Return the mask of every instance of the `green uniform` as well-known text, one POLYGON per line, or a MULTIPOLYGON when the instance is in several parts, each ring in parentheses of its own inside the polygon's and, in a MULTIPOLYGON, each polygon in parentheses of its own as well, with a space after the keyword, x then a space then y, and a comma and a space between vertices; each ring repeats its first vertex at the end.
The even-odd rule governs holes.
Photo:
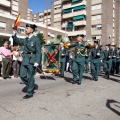
POLYGON ((112 62, 112 58, 111 51, 109 50, 104 50, 103 53, 103 66, 105 73, 105 78, 108 79, 109 79, 110 71, 111 73, 112 62))
POLYGON ((34 81, 35 83, 34 76, 35 70, 34 63, 38 63, 38 64, 40 63, 41 55, 41 46, 39 38, 37 38, 37 37, 33 35, 32 37, 28 39, 29 38, 22 39, 24 40, 20 40, 15 36, 17 35, 13 36, 12 36, 15 43, 21 46, 24 46, 23 55, 23 59, 21 64, 20 73, 20 77, 22 80, 25 85, 26 83, 27 88, 27 92, 26 94, 30 96, 33 95, 34 89, 34 81))
POLYGON ((85 72, 88 73, 88 65, 90 61, 90 53, 87 49, 85 52, 85 72))
POLYGON ((96 81, 98 80, 98 76, 100 68, 101 61, 102 51, 101 47, 99 45, 97 48, 95 47, 92 48, 91 53, 91 71, 92 79, 96 81), (100 55, 97 54, 98 52, 99 54, 100 55))
POLYGON ((118 49, 116 52, 116 73, 117 75, 120 71, 120 51, 118 49))
POLYGON ((81 83, 82 82, 82 78, 84 69, 85 59, 85 49, 87 45, 88 47, 88 43, 82 42, 80 43, 76 43, 69 46, 70 48, 75 47, 75 51, 74 54, 75 54, 72 66, 73 80, 76 82, 81 83), (78 76, 79 74, 79 78, 78 76))
POLYGON ((114 75, 115 74, 116 62, 116 50, 114 49, 115 50, 111 49, 112 57, 112 62, 111 75, 114 75))
POLYGON ((63 77, 64 77, 65 66, 66 60, 66 56, 68 55, 67 50, 63 48, 64 49, 60 48, 60 65, 61 67, 60 72, 60 76, 63 77))

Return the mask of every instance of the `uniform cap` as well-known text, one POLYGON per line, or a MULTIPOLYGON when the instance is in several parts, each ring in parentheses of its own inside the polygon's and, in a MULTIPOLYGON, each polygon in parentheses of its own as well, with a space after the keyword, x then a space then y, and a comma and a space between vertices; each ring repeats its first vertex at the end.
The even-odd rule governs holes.
POLYGON ((77 37, 81 37, 84 38, 84 35, 82 34, 78 34, 77 37))
POLYGON ((34 24, 28 24, 27 22, 26 27, 29 27, 33 29, 34 31, 36 27, 37 28, 38 27, 34 24))

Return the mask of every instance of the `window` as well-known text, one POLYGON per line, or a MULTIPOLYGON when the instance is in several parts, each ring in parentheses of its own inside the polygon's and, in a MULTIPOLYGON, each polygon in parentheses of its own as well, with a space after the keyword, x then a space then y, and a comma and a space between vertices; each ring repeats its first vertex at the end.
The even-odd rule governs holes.
POLYGON ((60 26, 61 24, 61 22, 59 20, 58 22, 54 22, 54 26, 60 26))
POLYGON ((53 8, 56 10, 61 8, 61 5, 58 5, 53 8))
POLYGON ((25 28, 23 27, 18 27, 18 31, 21 33, 25 34, 25 28))
POLYGON ((102 26, 100 25, 93 25, 92 28, 94 30, 101 30, 102 28, 102 26))
POLYGON ((90 9, 94 10, 101 9, 101 4, 96 5, 92 6, 92 8, 90 9))
POLYGON ((101 15, 94 15, 96 16, 92 16, 92 20, 96 20, 101 19, 101 15))
POLYGON ((0 30, 6 30, 6 23, 2 22, 0 22, 0 30))
POLYGON ((55 18, 61 17, 61 14, 55 14, 54 17, 55 18))

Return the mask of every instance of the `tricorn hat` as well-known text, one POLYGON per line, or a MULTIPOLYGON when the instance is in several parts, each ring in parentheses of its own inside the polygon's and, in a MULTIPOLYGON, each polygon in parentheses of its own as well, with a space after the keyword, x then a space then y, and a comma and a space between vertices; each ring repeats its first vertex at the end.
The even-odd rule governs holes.
POLYGON ((27 22, 26 27, 30 27, 31 28, 35 31, 35 27, 36 28, 38 27, 34 24, 30 24, 28 23, 27 22))
POLYGON ((84 38, 84 35, 82 34, 78 34, 77 37, 81 37, 84 38))

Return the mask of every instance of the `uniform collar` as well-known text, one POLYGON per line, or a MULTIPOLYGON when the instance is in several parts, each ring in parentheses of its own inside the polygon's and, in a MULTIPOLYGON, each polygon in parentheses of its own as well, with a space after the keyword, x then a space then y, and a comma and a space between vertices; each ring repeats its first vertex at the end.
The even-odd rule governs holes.
POLYGON ((33 35, 32 33, 28 38, 30 39, 33 35))

